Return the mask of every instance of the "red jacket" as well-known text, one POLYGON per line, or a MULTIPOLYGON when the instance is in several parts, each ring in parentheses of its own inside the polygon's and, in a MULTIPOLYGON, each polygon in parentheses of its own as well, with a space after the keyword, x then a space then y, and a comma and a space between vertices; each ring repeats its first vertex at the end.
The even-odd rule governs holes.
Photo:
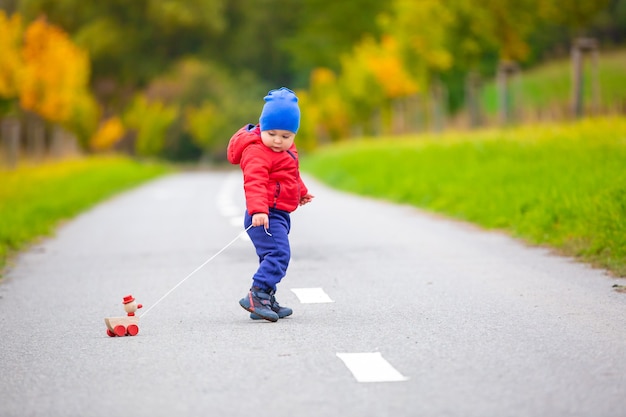
POLYGON ((300 176, 297 150, 294 143, 289 150, 282 152, 275 152, 263 144, 259 126, 247 125, 236 132, 229 141, 227 152, 228 160, 233 164, 240 164, 244 178, 244 186, 247 209, 250 215, 257 213, 269 213, 269 209, 273 208, 289 212, 296 210, 302 197, 306 195, 308 191, 300 176))

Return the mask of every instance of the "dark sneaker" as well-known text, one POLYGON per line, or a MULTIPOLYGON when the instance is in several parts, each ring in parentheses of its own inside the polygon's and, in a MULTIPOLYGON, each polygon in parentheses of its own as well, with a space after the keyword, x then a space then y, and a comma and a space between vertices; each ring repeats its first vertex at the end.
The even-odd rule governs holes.
MULTIPOLYGON (((281 319, 291 315, 294 311, 288 307, 284 307, 280 306, 275 297, 271 292, 270 297, 271 305, 271 309, 277 314, 279 319, 281 319)), ((257 314, 251 312, 250 319, 257 320, 264 319, 257 314)))
POLYGON ((272 310, 271 295, 258 289, 254 286, 249 292, 247 296, 238 301, 242 308, 256 315, 261 319, 264 319, 275 323, 279 318, 278 314, 272 310))

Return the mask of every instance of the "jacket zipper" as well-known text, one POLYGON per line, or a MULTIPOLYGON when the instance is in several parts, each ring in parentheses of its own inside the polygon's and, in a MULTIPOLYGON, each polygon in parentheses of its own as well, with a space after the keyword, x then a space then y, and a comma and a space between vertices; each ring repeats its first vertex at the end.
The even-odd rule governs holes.
POLYGON ((274 210, 276 207, 278 198, 280 194, 281 188, 280 182, 276 182, 273 204, 273 206, 274 210))
MULTIPOLYGON (((273 208, 276 209, 277 203, 281 190, 281 186, 280 182, 276 182, 274 197, 273 204, 273 208)), ((296 166, 299 172, 299 163, 297 158, 291 151, 287 150, 286 152, 293 158, 296 163, 296 166)), ((298 180, 298 196, 300 191, 300 185, 298 180)))
POLYGON ((300 189, 301 189, 300 184, 299 162, 295 154, 288 150, 286 152, 293 158, 296 164, 296 167, 298 175, 297 186, 297 191, 298 201, 299 203, 300 189))

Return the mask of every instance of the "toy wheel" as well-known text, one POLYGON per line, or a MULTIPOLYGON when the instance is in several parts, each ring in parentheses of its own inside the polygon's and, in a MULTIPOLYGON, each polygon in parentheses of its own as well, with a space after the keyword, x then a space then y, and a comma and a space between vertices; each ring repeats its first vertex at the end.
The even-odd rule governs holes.
POLYGON ((133 336, 137 335, 139 331, 139 329, 137 325, 132 324, 128 326, 127 331, 128 335, 133 336))
POLYGON ((115 337, 117 335, 111 331, 111 330, 107 328, 107 335, 111 337, 115 337))
POLYGON ((124 326, 122 325, 119 325, 115 326, 113 331, 115 335, 121 337, 125 336, 126 332, 126 330, 124 326))

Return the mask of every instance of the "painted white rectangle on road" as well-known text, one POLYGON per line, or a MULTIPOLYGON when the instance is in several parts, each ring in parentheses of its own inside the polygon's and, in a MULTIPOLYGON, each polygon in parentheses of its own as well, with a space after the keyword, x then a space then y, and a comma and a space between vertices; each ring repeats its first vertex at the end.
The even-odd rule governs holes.
POLYGON ((296 288, 291 290, 297 296, 301 303, 330 303, 334 302, 323 290, 322 288, 296 288))
POLYGON ((409 379, 401 374, 386 361, 382 356, 380 352, 375 352, 371 353, 338 353, 336 354, 344 363, 352 373, 355 378, 358 382, 386 382, 405 381, 409 379))

